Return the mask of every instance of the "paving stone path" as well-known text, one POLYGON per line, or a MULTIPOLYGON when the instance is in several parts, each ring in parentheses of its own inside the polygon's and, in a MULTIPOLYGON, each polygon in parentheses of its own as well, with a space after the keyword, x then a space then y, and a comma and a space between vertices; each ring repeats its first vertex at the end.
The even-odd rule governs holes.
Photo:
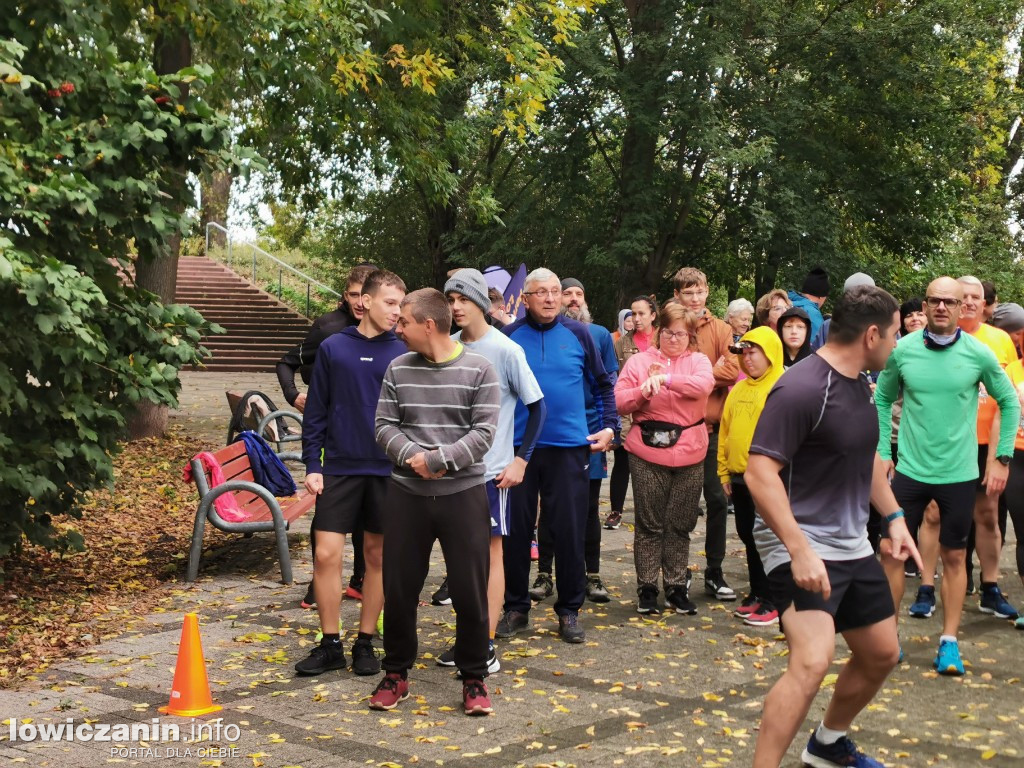
MULTIPOLYGON (((469 718, 460 713, 460 687, 452 671, 434 664, 454 633, 452 609, 424 604, 420 611, 420 660, 411 674, 411 697, 391 713, 370 712, 364 703, 377 680, 337 671, 315 678, 294 678, 291 666, 309 652, 318 629, 316 614, 297 605, 311 574, 306 519, 291 534, 297 584, 281 586, 270 536, 242 538, 209 530, 199 583, 174 587, 158 611, 142 618, 133 631, 92 648, 87 655, 52 667, 43 679, 0 695, 3 718, 14 717, 25 726, 59 725, 150 724, 168 699, 184 612, 198 612, 213 697, 224 711, 196 720, 160 716, 160 723, 179 723, 182 740, 12 741, 9 725, 0 726, 0 762, 33 766, 180 765, 238 766, 412 766, 456 764, 468 766, 749 766, 764 696, 786 664, 785 646, 773 629, 745 627, 726 605, 702 596, 700 574, 694 574, 699 615, 643 618, 635 613, 630 510, 621 529, 603 532, 602 572, 614 598, 606 605, 588 604, 581 617, 588 634, 585 645, 560 643, 549 598, 531 613, 533 632, 498 644, 502 670, 488 679, 496 712, 487 718, 469 718), (190 742, 191 728, 200 723, 222 729, 190 742)), ((925 621, 907 618, 910 584, 900 624, 906 657, 858 724, 857 741, 890 766, 1019 766, 1024 764, 1023 632, 1014 631, 1011 623, 984 616, 970 598, 960 641, 970 669, 963 679, 938 678, 930 666, 940 629, 939 615, 925 621)), ((278 391, 273 375, 185 373, 181 410, 172 415, 172 421, 220 446, 228 419, 224 390, 258 388, 274 396, 278 391)), ((725 575, 738 590, 745 583, 742 547, 732 535, 725 575)), ((1004 583, 1013 599, 1023 597, 1012 562, 1012 538, 1004 562, 1004 583)), ((441 581, 445 566, 436 547, 423 601, 441 581)), ((694 536, 692 564, 703 569, 703 517, 694 536)), ((346 629, 357 623, 357 603, 345 600, 341 613, 346 629)), ((806 732, 820 719, 828 692, 824 690, 811 709, 806 732)), ((800 736, 785 765, 796 767, 805 736, 800 736)), ((848 654, 840 640, 834 672, 848 654)))

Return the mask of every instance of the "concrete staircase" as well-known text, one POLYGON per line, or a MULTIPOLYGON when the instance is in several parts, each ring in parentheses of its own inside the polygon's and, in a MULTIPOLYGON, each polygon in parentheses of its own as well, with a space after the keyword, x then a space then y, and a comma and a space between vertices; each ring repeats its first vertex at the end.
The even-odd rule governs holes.
POLYGON ((302 341, 311 325, 311 321, 280 302, 273 296, 257 288, 224 265, 205 257, 181 257, 178 264, 176 302, 192 306, 208 320, 223 327, 228 332, 204 337, 202 344, 213 353, 203 366, 192 370, 254 372, 270 372, 284 353, 302 341))

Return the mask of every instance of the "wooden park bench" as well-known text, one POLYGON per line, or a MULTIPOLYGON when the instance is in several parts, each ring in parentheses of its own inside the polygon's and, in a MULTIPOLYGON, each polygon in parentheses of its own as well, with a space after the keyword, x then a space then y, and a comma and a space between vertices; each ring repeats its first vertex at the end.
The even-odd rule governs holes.
POLYGON ((203 537, 207 520, 215 527, 225 532, 249 535, 258 532, 274 531, 283 583, 289 584, 293 582, 287 537, 289 524, 313 509, 316 497, 301 489, 296 496, 285 499, 277 499, 264 487, 255 483, 244 442, 238 441, 212 454, 223 468, 225 482, 211 489, 209 475, 198 458, 191 461, 192 472, 200 497, 191 544, 187 576, 188 583, 196 580, 202 552, 203 537), (233 494, 240 508, 247 517, 246 521, 230 522, 220 517, 214 505, 215 499, 226 493, 233 494))

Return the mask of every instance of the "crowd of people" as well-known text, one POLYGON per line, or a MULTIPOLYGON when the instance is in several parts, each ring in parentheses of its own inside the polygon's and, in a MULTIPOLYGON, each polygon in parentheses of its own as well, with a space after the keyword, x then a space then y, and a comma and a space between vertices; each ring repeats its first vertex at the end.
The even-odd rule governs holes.
MULTIPOLYGON (((314 577, 302 605, 318 609, 324 638, 295 669, 308 676, 348 667, 338 628, 342 593, 361 597, 359 630, 351 649, 353 673, 383 676, 368 701, 371 708, 389 711, 409 695, 408 672, 417 657, 416 613, 434 540, 439 541, 447 568, 442 601, 456 610, 455 643, 437 662, 458 669, 466 714, 488 714, 493 708, 484 678, 501 668, 494 641, 530 631, 532 605, 554 594, 560 636, 566 643, 584 643, 583 602, 610 600, 600 573, 602 524, 598 502, 611 455, 609 530, 621 527, 629 484, 633 494, 637 612, 697 614, 689 543, 700 514, 706 515, 703 593, 711 601, 738 601, 723 572, 729 511, 745 549, 747 580, 734 614, 751 627, 780 624, 790 648, 788 667, 767 698, 753 764, 776 767, 792 741, 832 660, 838 632, 853 652, 838 678, 827 712, 802 753, 807 765, 881 765, 858 750, 846 733, 901 657, 896 618, 908 575, 922 579, 908 614, 925 619, 934 614, 936 569, 941 561, 942 632, 933 666, 943 675, 965 674, 956 635, 967 595, 974 593, 973 550, 980 560, 980 611, 1024 625, 999 585, 999 561, 1008 518, 1024 531, 1023 308, 998 302, 993 287, 971 276, 938 278, 901 305, 864 273, 851 274, 826 318, 829 276, 821 267, 810 270, 799 291, 771 290, 755 302, 736 298, 719 319, 706 307, 711 287, 702 271, 685 266, 674 275, 672 297, 639 296, 619 313, 614 334, 592 320, 583 283, 539 267, 527 276, 523 291, 524 318, 514 319, 477 269, 454 270, 443 288, 409 291, 399 276, 370 266, 353 269, 342 306, 316 322, 306 342, 283 358, 277 369, 287 401, 304 414, 303 445, 307 490, 318 496, 312 527, 314 577), (347 588, 342 579, 342 553, 349 534, 357 556, 347 588), (371 643, 384 605, 383 661, 371 643), (530 582, 533 545, 539 548, 537 576, 530 582), (299 394, 296 371, 310 386, 299 394)), ((1017 566, 1024 577, 1024 547, 1017 538, 1017 566)))

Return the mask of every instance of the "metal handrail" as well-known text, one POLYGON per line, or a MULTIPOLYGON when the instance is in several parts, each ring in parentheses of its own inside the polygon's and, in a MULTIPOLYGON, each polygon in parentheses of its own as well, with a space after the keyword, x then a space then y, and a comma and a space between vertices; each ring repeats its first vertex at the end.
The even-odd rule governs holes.
MULTIPOLYGON (((310 316, 311 288, 314 284, 322 292, 332 295, 338 299, 342 299, 342 294, 279 259, 253 243, 243 241, 239 246, 248 246, 252 254, 252 283, 257 286, 257 255, 270 260, 278 265, 278 298, 282 298, 283 288, 283 271, 287 270, 306 282, 306 317, 310 316)), ((205 255, 210 256, 211 228, 220 231, 225 236, 228 266, 234 269, 233 254, 234 238, 227 228, 215 222, 207 222, 205 229, 205 255)))

